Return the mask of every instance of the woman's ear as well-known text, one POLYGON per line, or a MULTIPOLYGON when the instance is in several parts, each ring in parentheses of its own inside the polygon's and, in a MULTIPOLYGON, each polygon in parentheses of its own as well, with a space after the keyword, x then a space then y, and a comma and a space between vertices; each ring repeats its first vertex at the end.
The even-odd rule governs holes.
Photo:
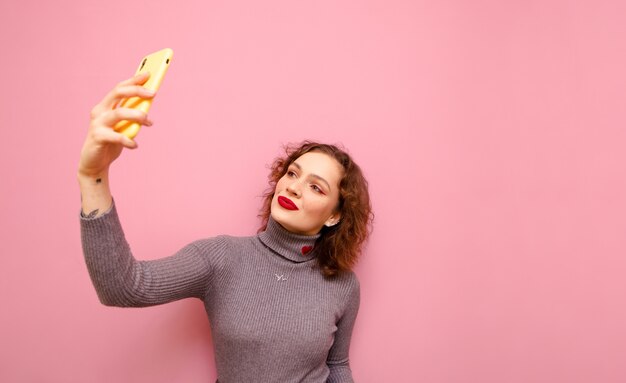
POLYGON ((330 227, 334 226, 338 223, 339 223, 341 216, 339 212, 338 212, 334 214, 325 222, 324 226, 330 227))

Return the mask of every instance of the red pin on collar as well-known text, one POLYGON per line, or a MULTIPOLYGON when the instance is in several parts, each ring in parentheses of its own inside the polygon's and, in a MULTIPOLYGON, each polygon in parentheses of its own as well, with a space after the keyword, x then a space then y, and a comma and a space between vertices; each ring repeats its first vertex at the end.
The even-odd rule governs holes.
POLYGON ((304 255, 305 255, 309 253, 313 248, 313 246, 303 246, 301 250, 303 256, 304 255))

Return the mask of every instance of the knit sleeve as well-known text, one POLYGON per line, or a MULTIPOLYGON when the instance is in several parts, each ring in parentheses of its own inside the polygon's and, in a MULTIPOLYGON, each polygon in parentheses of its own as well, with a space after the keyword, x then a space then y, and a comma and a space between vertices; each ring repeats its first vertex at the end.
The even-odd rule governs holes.
POLYGON ((204 298, 213 267, 205 254, 199 250, 195 242, 186 246, 172 256, 156 260, 146 261, 136 261, 126 240, 114 204, 109 211, 96 218, 81 217, 81 236, 83 251, 88 271, 100 301, 106 306, 133 307, 141 307, 157 305, 189 297, 204 298))
POLYGON ((352 279, 351 288, 349 292, 344 313, 337 323, 337 329, 334 342, 329 352, 326 362, 330 371, 327 381, 327 383, 343 383, 354 382, 349 363, 349 351, 352 332, 359 308, 360 302, 360 288, 358 280, 354 274, 352 279))

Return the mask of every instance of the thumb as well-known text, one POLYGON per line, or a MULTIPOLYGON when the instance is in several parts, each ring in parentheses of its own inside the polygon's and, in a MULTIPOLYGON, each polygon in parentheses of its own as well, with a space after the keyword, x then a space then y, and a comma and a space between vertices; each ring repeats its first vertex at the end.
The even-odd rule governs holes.
POLYGON ((134 149, 138 148, 138 145, 134 140, 129 138, 123 134, 120 134, 121 138, 120 143, 126 148, 130 149, 134 149))

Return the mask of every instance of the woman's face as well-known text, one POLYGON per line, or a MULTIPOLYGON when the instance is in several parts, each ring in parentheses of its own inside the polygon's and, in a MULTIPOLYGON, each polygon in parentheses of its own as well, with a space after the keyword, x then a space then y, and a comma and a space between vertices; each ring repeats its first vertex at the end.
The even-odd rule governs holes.
POLYGON ((333 158, 321 152, 308 152, 296 159, 288 168, 286 173, 277 183, 271 206, 271 217, 287 230, 296 234, 311 235, 317 234, 324 225, 331 226, 337 223, 341 217, 336 209, 339 201, 339 184, 343 175, 343 170, 340 164, 333 158))

